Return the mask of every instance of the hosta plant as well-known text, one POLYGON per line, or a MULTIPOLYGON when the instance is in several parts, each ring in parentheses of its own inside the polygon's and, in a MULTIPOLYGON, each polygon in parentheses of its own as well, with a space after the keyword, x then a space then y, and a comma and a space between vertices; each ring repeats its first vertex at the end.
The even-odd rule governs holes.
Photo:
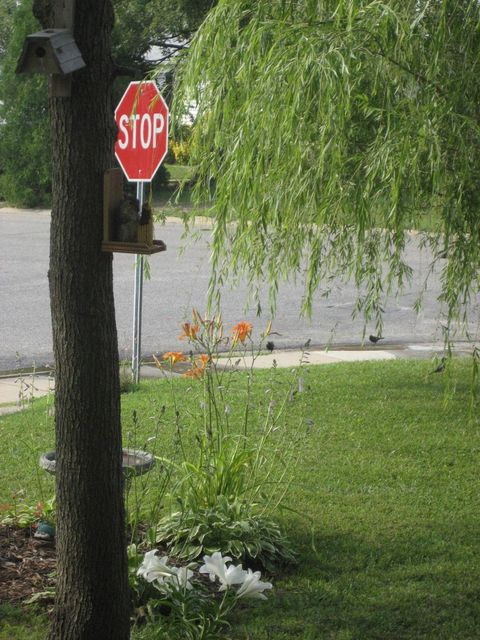
POLYGON ((246 563, 261 565, 272 572, 279 563, 293 562, 296 557, 284 532, 276 521, 256 512, 255 505, 249 505, 238 500, 229 500, 224 496, 218 496, 216 504, 210 507, 206 507, 183 505, 182 509, 168 515, 160 521, 157 530, 157 537, 167 545, 172 555, 181 558, 195 559, 205 553, 212 553, 220 550, 242 560, 246 563))

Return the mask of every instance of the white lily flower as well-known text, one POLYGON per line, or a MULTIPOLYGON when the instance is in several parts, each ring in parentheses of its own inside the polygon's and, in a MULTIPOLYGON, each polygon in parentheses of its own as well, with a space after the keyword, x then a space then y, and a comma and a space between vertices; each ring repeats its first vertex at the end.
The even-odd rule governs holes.
POLYGON ((151 582, 156 581, 161 584, 165 584, 177 586, 189 590, 193 588, 190 580, 194 574, 190 569, 190 565, 186 567, 182 567, 168 566, 167 563, 169 559, 168 556, 157 557, 157 550, 153 550, 146 553, 143 561, 136 574, 142 576, 146 581, 151 582))
POLYGON ((154 558, 158 559, 157 555, 156 557, 157 552, 157 548, 152 550, 145 553, 144 558, 142 564, 148 564, 153 561, 154 558))
POLYGON ((203 558, 204 564, 199 569, 199 573, 208 573, 211 581, 214 582, 217 577, 221 584, 219 591, 225 591, 229 585, 240 584, 244 581, 244 575, 246 572, 242 569, 242 565, 233 566, 235 565, 227 566, 226 562, 231 562, 231 557, 227 556, 223 557, 220 552, 214 552, 211 556, 205 555, 203 558))
POLYGON ((199 573, 208 573, 211 581, 214 582, 216 577, 223 578, 225 573, 226 562, 231 561, 231 557, 227 556, 223 559, 220 552, 214 552, 212 556, 204 555, 203 559, 204 563, 199 569, 199 573))
POLYGON ((157 580, 162 583, 165 577, 174 576, 176 575, 175 571, 170 567, 167 566, 168 556, 157 557, 157 550, 152 550, 145 554, 143 562, 137 571, 137 575, 142 576, 146 581, 151 582, 157 580))
POLYGON ((219 591, 224 591, 230 586, 236 584, 242 584, 245 578, 246 573, 243 569, 241 564, 236 566, 232 565, 228 566, 225 570, 225 574, 223 580, 219 578, 221 583, 219 591))
POLYGON ((183 567, 172 567, 172 571, 174 572, 174 575, 164 578, 165 582, 172 584, 172 583, 179 587, 183 589, 191 590, 193 587, 190 581, 194 574, 191 570, 187 567, 181 566, 183 567))
POLYGON ((237 596, 240 597, 262 599, 267 600, 266 596, 262 593, 264 590, 272 588, 272 584, 268 582, 264 582, 260 581, 261 574, 259 571, 253 572, 250 568, 244 572, 244 580, 237 592, 237 596))

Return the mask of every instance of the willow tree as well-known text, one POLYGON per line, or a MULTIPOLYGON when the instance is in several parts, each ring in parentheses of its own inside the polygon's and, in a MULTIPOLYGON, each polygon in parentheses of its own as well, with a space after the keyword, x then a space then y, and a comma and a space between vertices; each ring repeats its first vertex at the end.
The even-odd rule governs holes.
POLYGON ((302 271, 306 284, 305 307, 308 311, 315 289, 327 289, 331 276, 354 277, 360 291, 356 309, 380 319, 383 299, 393 285, 402 285, 412 272, 403 257, 409 228, 422 228, 426 217, 435 221, 433 232, 422 238, 432 246, 434 259, 447 252, 442 273, 442 295, 449 321, 463 316, 470 297, 478 291, 480 216, 480 81, 480 2, 469 0, 220 0, 194 38, 177 93, 177 115, 194 99, 199 107, 192 145, 193 162, 198 166, 197 196, 214 196, 215 226, 213 248, 218 283, 227 268, 236 271, 243 267, 254 281, 268 274, 274 296, 279 278, 302 271))

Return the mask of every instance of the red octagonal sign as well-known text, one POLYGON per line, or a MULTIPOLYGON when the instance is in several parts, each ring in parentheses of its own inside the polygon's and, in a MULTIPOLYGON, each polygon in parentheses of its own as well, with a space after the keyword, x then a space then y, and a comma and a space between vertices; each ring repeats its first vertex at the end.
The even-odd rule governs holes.
POLYGON ((152 180, 167 152, 168 124, 169 115, 168 108, 154 81, 147 82, 133 82, 128 86, 115 111, 115 119, 118 129, 118 135, 115 147, 115 155, 128 180, 134 182, 148 182, 152 180))

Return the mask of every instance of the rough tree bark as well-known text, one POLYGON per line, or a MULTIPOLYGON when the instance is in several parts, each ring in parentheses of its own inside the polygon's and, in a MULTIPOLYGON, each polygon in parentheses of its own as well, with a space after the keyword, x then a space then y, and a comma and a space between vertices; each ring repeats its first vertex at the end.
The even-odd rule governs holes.
MULTIPOLYGON (((110 35, 113 24, 113 10, 110 0, 83 0, 76 3, 74 35, 87 67, 73 75, 71 98, 49 98, 53 151, 53 201, 51 227, 49 280, 56 373, 55 403, 58 578, 54 616, 48 640, 123 640, 129 638, 129 609, 121 462, 121 443, 117 340, 113 299, 112 256, 101 252, 102 224, 103 174, 112 165, 114 134, 113 112, 110 95, 113 69, 110 52, 110 35)), ((34 0, 34 12, 45 28, 52 26, 52 7, 55 0, 34 0)))

